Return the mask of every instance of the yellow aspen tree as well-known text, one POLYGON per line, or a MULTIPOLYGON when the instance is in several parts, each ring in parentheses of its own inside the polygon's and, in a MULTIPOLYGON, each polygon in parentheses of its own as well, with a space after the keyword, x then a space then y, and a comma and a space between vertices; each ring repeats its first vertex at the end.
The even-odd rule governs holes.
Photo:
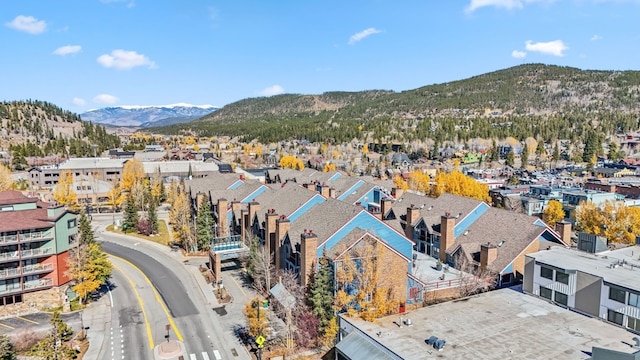
POLYGON ((131 191, 135 183, 141 180, 146 176, 145 172, 144 167, 141 161, 135 158, 127 161, 124 166, 122 176, 122 189, 126 191, 131 191))
POLYGON ((575 217, 577 225, 577 229, 584 232, 596 235, 603 235, 603 225, 606 223, 602 212, 593 202, 587 201, 581 201, 575 211, 575 217))
POLYGON ((556 223, 564 220, 565 214, 561 203, 557 200, 550 200, 546 206, 543 211, 543 219, 549 226, 553 227, 556 223))
POLYGON ((0 163, 0 191, 8 190, 13 188, 13 184, 14 182, 12 178, 12 174, 10 169, 4 165, 0 163))
POLYGON ((409 187, 407 182, 402 176, 398 175, 396 175, 395 177, 394 175, 393 181, 394 187, 398 188, 404 191, 406 191, 409 187))
POLYGON ((323 172, 335 171, 336 169, 336 165, 333 163, 326 163, 323 169, 323 172))
POLYGON ((53 196, 58 203, 68 207, 75 207, 77 204, 77 195, 73 187, 73 177, 72 173, 68 170, 63 170, 60 175, 57 185, 55 187, 53 196))
POLYGON ((117 208, 121 206, 126 197, 123 195, 122 191, 118 182, 116 181, 111 188, 107 194, 107 201, 108 205, 112 207, 112 220, 115 225, 115 213, 117 208))

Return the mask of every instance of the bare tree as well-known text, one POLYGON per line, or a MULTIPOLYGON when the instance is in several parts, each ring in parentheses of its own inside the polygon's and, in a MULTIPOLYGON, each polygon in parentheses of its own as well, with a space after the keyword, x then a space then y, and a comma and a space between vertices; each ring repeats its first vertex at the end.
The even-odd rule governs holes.
POLYGON ((248 265, 248 274, 253 280, 253 285, 256 290, 262 293, 268 293, 272 286, 272 280, 276 269, 272 263, 273 258, 273 254, 269 254, 266 250, 265 247, 260 244, 260 240, 254 237, 251 244, 248 265))
POLYGON ((472 262, 464 255, 459 255, 456 260, 457 269, 460 271, 458 276, 459 282, 458 293, 459 297, 466 297, 478 293, 483 292, 495 287, 497 280, 497 274, 485 268, 484 269, 472 262))

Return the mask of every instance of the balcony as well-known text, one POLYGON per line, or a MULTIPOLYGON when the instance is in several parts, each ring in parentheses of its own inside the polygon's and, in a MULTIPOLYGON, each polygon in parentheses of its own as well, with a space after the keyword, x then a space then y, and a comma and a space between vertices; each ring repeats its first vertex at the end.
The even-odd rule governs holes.
POLYGON ((20 242, 40 241, 49 240, 53 238, 52 231, 48 230, 49 231, 35 231, 27 233, 21 233, 19 234, 19 238, 20 242))
POLYGON ((48 287, 52 286, 53 284, 52 279, 44 278, 36 280, 30 281, 24 283, 24 289, 25 291, 48 287))
POLYGON ((6 269, 0 270, 0 279, 10 278, 13 277, 17 277, 21 275, 20 269, 18 268, 9 268, 11 269, 6 269))
POLYGON ((39 248, 24 250, 21 251, 21 257, 24 258, 34 257, 47 256, 53 254, 53 250, 50 246, 45 248, 39 248))
POLYGON ((17 235, 3 235, 5 236, 0 236, 0 246, 5 245, 14 244, 18 242, 18 240, 17 235))
POLYGON ((0 294, 5 294, 12 293, 21 292, 22 290, 20 286, 20 283, 13 283, 5 286, 0 287, 0 294))
POLYGON ((22 274, 27 275, 25 274, 30 274, 44 272, 49 272, 53 270, 53 264, 51 263, 45 263, 43 264, 39 264, 27 265, 22 267, 22 274))
POLYGON ((18 261, 19 259, 19 253, 16 249, 12 251, 0 253, 0 262, 9 261, 18 261))

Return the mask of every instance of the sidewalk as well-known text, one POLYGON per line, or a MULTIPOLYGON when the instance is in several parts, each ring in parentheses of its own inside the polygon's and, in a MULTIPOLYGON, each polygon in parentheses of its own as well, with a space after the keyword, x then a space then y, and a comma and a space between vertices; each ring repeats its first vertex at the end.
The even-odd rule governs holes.
POLYGON ((89 306, 82 311, 82 315, 83 325, 85 326, 89 343, 89 347, 83 358, 87 360, 99 359, 103 349, 105 335, 107 334, 109 324, 111 323, 111 304, 105 299, 101 299, 100 301, 89 304, 89 306))

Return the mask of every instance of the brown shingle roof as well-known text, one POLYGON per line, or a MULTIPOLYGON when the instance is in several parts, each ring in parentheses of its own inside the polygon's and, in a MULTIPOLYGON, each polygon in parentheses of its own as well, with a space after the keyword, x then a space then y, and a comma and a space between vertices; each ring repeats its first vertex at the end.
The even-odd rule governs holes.
POLYGON ((36 202, 39 198, 31 198, 24 196, 21 192, 13 190, 6 190, 0 192, 0 205, 8 205, 24 203, 31 203, 36 202))

